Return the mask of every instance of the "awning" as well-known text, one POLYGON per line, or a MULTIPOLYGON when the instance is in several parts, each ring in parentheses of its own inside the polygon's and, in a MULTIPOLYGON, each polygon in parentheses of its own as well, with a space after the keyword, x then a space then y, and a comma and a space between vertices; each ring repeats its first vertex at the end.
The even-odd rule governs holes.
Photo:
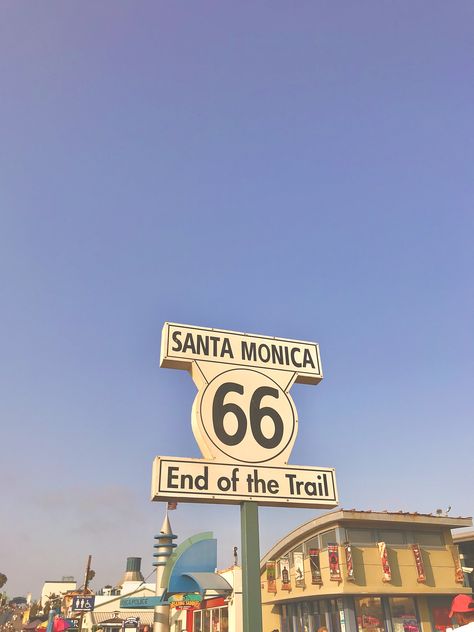
POLYGON ((186 573, 182 573, 182 576, 190 578, 196 585, 194 592, 199 592, 203 594, 208 590, 231 592, 233 587, 220 575, 216 573, 206 572, 188 572, 186 573))
MULTIPOLYGON (((153 616, 154 612, 153 609, 145 610, 128 610, 125 612, 120 610, 120 617, 116 618, 117 622, 116 626, 121 628, 122 621, 130 617, 134 618, 138 616, 141 625, 146 625, 153 626, 153 616)), ((93 624, 100 625, 100 624, 111 625, 106 623, 107 619, 113 620, 114 616, 114 612, 99 612, 93 611, 91 612, 93 624)))
POLYGON ((120 627, 124 620, 118 617, 113 614, 115 613, 104 612, 94 612, 92 613, 94 620, 95 618, 95 623, 120 625, 120 627))

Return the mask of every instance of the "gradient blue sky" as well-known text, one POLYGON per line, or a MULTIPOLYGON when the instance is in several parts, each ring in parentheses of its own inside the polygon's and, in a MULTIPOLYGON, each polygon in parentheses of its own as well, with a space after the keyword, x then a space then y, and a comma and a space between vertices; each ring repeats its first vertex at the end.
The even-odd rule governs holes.
MULTIPOLYGON (((73 574, 81 580, 87 556, 92 553, 97 587, 120 580, 127 556, 142 555, 144 575, 151 572, 153 536, 162 522, 164 506, 149 503, 151 464, 155 455, 200 456, 189 423, 195 387, 186 372, 158 369, 161 330, 164 320, 319 341, 325 377, 319 387, 295 386, 292 391, 301 423, 291 463, 336 466, 342 507, 430 512, 452 505, 451 515, 473 515, 473 312, 474 6, 472 2, 281 2, 173 2, 105 0, 99 2, 5 1, 0 4, 0 87, 1 489, 0 571, 8 575, 8 594, 39 594, 43 581, 73 574)), ((232 547, 240 544, 238 507, 180 505, 170 518, 179 541, 201 530, 213 530, 219 540, 219 565, 232 563, 232 547)), ((262 553, 287 531, 315 515, 314 510, 260 509, 262 553)))

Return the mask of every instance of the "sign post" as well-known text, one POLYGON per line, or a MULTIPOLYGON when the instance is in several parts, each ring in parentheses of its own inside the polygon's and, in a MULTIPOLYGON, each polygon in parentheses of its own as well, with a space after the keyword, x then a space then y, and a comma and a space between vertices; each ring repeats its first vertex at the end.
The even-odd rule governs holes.
POLYGON ((169 323, 165 323, 162 334, 161 367, 189 370, 198 390, 192 409, 192 429, 203 458, 191 459, 160 456, 155 458, 153 465, 151 500, 168 501, 239 504, 241 508, 244 632, 261 632, 262 625, 259 554, 258 505, 321 508, 337 507, 338 501, 334 468, 287 465, 298 431, 297 411, 289 392, 293 383, 318 384, 323 377, 318 345, 314 343, 169 323))
POLYGON ((261 592, 260 587, 260 568, 258 506, 256 502, 247 502, 241 503, 241 530, 242 552, 242 579, 243 601, 243 630, 246 632, 254 631, 261 632, 262 626, 261 592))

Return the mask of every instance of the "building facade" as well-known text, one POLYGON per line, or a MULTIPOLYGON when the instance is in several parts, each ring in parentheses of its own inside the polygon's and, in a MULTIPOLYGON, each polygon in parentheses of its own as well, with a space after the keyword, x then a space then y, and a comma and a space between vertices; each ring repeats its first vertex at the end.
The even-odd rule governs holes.
POLYGON ((170 632, 242 632, 243 627, 242 614, 242 575, 240 566, 234 565, 228 569, 216 572, 232 587, 232 591, 225 595, 207 596, 199 602, 197 607, 184 612, 171 609, 170 624, 170 632))
POLYGON ((453 541, 458 547, 463 571, 465 579, 465 585, 470 586, 474 592, 474 531, 471 530, 453 534, 453 541))
POLYGON ((451 529, 472 526, 472 519, 398 512, 400 513, 337 510, 305 523, 282 539, 261 560, 263 626, 264 632, 316 632, 321 625, 327 627, 329 632, 443 632, 451 625, 448 615, 452 595, 471 590, 465 583, 457 546, 453 542, 451 529))
POLYGON ((47 602, 53 595, 62 599, 65 594, 76 589, 77 585, 76 581, 71 578, 64 578, 61 580, 49 580, 45 581, 42 588, 40 602, 43 609, 47 602))

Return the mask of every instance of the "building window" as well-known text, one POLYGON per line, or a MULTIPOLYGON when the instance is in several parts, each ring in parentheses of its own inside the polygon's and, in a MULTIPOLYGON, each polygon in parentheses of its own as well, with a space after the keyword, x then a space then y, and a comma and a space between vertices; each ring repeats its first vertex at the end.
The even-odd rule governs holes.
POLYGON ((203 610, 203 622, 202 629, 203 627, 203 632, 211 632, 211 611, 209 610, 203 610))
POLYGON ((330 632, 344 632, 341 627, 341 615, 342 603, 337 603, 341 600, 332 599, 327 600, 328 608, 328 616, 329 622, 330 632))
POLYGON ((228 632, 229 628, 228 627, 228 607, 224 607, 220 609, 220 632, 228 632))
POLYGON ((405 533, 401 531, 391 530, 378 530, 378 541, 387 543, 385 544, 398 545, 396 544, 402 545, 406 543, 405 533))
POLYGON ((311 616, 310 612, 309 603, 307 602, 302 602, 301 605, 301 612, 303 627, 303 631, 310 630, 310 626, 312 623, 312 621, 310 621, 311 616))
POLYGON ((205 610, 196 610, 193 614, 193 632, 228 632, 228 607, 226 607, 203 609, 205 610))
POLYGON ((313 613, 312 615, 313 619, 313 627, 315 631, 322 627, 327 627, 326 613, 326 608, 324 600, 316 600, 311 602, 313 613))
POLYGON ((193 619, 193 628, 194 632, 202 632, 202 610, 198 610, 194 612, 193 619))
POLYGON ((327 544, 337 543, 336 532, 335 528, 334 530, 327 531, 321 534, 320 535, 321 549, 327 548, 327 544))
POLYGON ((288 606, 284 605, 281 606, 280 615, 280 622, 281 632, 290 632, 289 623, 289 617, 288 606))
POLYGON ((375 531, 367 529, 346 529, 347 537, 347 541, 353 544, 375 544, 377 540, 375 531))
POLYGON ((417 615, 414 599, 409 597, 394 597, 389 599, 389 603, 393 632, 420 632, 420 626, 417 615))
POLYGON ((384 616, 382 607, 381 598, 377 597, 367 597, 363 598, 354 598, 357 625, 359 632, 385 632, 384 616))
POLYGON ((220 632, 220 609, 215 608, 217 609, 212 609, 211 614, 211 628, 212 632, 220 632))
POLYGON ((303 551, 303 547, 301 544, 290 551, 292 556, 295 552, 301 552, 303 551))
POLYGON ((414 531, 412 535, 411 543, 416 543, 422 546, 433 547, 444 547, 445 543, 442 533, 438 532, 418 532, 414 531))
POLYGON ((305 552, 307 556, 310 549, 318 549, 320 548, 319 543, 319 537, 317 536, 305 542, 305 552))
POLYGON ((449 617, 450 608, 452 599, 451 597, 429 597, 428 602, 431 616, 431 620, 435 630, 439 632, 446 632, 446 628, 452 628, 452 623, 449 617))

